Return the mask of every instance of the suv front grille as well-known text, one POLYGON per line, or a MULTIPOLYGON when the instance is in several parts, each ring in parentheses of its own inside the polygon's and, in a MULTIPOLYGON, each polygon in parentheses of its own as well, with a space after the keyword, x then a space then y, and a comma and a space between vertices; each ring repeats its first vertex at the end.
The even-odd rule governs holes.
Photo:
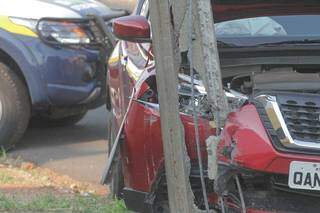
POLYGON ((286 124, 291 135, 294 140, 298 140, 302 142, 320 143, 320 95, 308 94, 296 94, 285 94, 277 95, 277 101, 286 124))

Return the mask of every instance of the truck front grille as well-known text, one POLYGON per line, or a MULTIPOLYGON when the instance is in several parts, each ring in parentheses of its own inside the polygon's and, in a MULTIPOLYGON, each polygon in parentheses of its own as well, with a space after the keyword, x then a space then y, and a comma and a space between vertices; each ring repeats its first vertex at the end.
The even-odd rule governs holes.
POLYGON ((285 94, 277 95, 277 101, 280 107, 281 112, 292 138, 299 141, 304 142, 320 143, 320 95, 308 94, 296 94, 285 94))

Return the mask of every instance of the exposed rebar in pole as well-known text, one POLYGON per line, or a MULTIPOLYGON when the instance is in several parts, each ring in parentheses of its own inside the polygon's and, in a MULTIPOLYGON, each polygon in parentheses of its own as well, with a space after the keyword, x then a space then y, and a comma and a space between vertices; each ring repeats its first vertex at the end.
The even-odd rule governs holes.
POLYGON ((222 77, 216 36, 215 34, 212 0, 198 0, 195 4, 195 19, 196 21, 195 26, 196 36, 195 47, 194 47, 198 57, 193 59, 195 64, 198 64, 201 77, 204 82, 206 88, 208 100, 213 112, 214 112, 217 131, 216 132, 216 136, 212 136, 207 139, 208 153, 208 172, 209 178, 215 180, 218 174, 217 144, 220 142, 220 130, 223 126, 229 112, 229 108, 227 98, 226 98, 222 83, 222 77))
MULTIPOLYGON (((215 125, 217 129, 217 133, 216 136, 212 136, 207 139, 208 153, 208 173, 210 179, 216 179, 218 166, 217 163, 217 157, 216 153, 217 145, 220 140, 220 130, 223 126, 229 111, 228 102, 225 95, 222 83, 222 78, 217 43, 214 26, 212 2, 211 0, 194 0, 193 8, 194 22, 194 30, 195 34, 193 44, 193 50, 192 59, 195 69, 200 75, 206 89, 208 101, 214 113, 215 125)), ((188 51, 188 35, 189 29, 186 20, 183 20, 183 22, 180 33, 179 44, 181 51, 188 51)), ((183 17, 180 9, 176 9, 176 13, 180 12, 179 16, 183 17)), ((183 5, 187 7, 189 6, 184 3, 183 5)), ((173 0, 176 1, 184 1, 182 0, 173 0)), ((176 3, 177 8, 180 6, 176 3)))
POLYGON ((189 30, 188 37, 189 42, 188 49, 188 55, 190 59, 191 57, 190 64, 191 88, 192 105, 195 135, 196 148, 198 160, 198 164, 199 168, 201 185, 205 209, 207 213, 209 212, 209 207, 207 191, 205 181, 203 165, 201 150, 200 139, 199 127, 198 112, 196 104, 195 91, 195 85, 194 80, 195 76, 193 62, 193 48, 194 32, 193 21, 194 23, 193 6, 193 0, 189 0, 188 17, 188 26, 189 30))
MULTIPOLYGON (((157 78, 157 84, 159 96, 162 134, 164 148, 166 173, 168 188, 169 201, 171 212, 199 212, 194 203, 194 198, 189 181, 190 163, 187 154, 184 137, 184 130, 179 115, 177 87, 178 83, 177 74, 179 70, 181 60, 180 56, 180 52, 188 50, 189 33, 188 26, 188 7, 190 6, 186 0, 150 0, 150 13, 152 26, 153 40, 153 46, 156 60, 157 78)), ((215 119, 217 130, 217 136, 208 138, 210 150, 210 163, 209 168, 211 168, 210 177, 215 180, 217 174, 217 163, 216 146, 219 140, 220 128, 223 124, 228 113, 228 103, 223 90, 219 58, 214 28, 211 0, 196 0, 193 5, 194 25, 195 39, 193 43, 193 58, 191 58, 193 65, 202 78, 208 94, 208 100, 215 115, 215 119)))

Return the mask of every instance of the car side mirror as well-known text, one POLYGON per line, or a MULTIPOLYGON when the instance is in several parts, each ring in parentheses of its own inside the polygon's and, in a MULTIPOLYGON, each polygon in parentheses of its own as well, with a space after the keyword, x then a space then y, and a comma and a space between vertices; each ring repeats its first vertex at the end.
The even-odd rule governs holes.
POLYGON ((139 43, 142 43, 151 42, 151 34, 150 25, 147 19, 143 16, 136 15, 132 15, 130 16, 126 16, 118 18, 113 21, 113 32, 116 37, 122 40, 139 43))

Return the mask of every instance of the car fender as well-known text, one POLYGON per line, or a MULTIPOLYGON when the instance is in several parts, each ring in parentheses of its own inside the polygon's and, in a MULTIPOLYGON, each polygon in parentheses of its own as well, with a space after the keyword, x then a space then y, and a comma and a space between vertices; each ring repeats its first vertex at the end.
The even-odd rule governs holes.
POLYGON ((46 95, 46 89, 42 74, 39 71, 39 65, 35 57, 25 44, 20 41, 15 35, 4 30, 0 28, 0 50, 8 55, 16 62, 19 67, 26 82, 29 92, 30 97, 33 105, 42 105, 43 100, 48 100, 46 95))

